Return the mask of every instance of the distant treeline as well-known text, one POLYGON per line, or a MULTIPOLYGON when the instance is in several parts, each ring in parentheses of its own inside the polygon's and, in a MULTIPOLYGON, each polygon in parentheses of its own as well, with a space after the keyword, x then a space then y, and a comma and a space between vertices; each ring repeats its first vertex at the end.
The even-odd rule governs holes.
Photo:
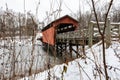
POLYGON ((5 10, 7 11, 0 10, 0 37, 13 36, 30 36, 34 35, 34 32, 37 31, 38 26, 37 21, 34 16, 35 15, 33 15, 30 13, 25 14, 13 12, 12 10, 5 10))

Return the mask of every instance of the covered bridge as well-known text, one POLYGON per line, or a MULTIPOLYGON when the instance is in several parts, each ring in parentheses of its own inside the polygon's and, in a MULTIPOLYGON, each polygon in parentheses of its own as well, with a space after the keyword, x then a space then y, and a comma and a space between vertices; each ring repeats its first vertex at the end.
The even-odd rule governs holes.
POLYGON ((48 45, 53 45, 54 46, 56 42, 55 43, 56 39, 56 34, 58 34, 67 32, 76 30, 78 26, 78 21, 68 15, 66 15, 52 22, 42 29, 42 36, 43 34, 42 38, 42 42, 45 43, 50 44, 48 45))

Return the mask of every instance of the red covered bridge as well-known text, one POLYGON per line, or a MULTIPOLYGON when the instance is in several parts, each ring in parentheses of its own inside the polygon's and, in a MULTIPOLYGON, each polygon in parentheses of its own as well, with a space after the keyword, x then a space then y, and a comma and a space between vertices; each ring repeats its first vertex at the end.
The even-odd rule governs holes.
POLYGON ((52 45, 55 45, 56 41, 56 34, 64 33, 67 32, 76 30, 78 26, 78 21, 71 17, 67 15, 64 16, 52 22, 42 29, 42 35, 43 33, 42 42, 52 45))
MULTIPOLYGON (((89 40, 87 39, 89 38, 87 32, 88 34, 88 30, 86 28, 81 30, 79 29, 78 31, 77 29, 79 25, 78 21, 71 17, 67 15, 64 16, 52 22, 42 29, 42 42, 47 44, 51 46, 52 47, 50 51, 54 51, 52 53, 56 52, 58 54, 62 55, 64 53, 68 53, 66 52, 70 53, 70 54, 72 58, 72 52, 76 53, 78 57, 79 53, 79 47, 81 47, 82 45, 83 50, 84 51, 84 46, 87 45, 89 40), (76 45, 76 50, 75 48, 76 45), (74 49, 73 47, 74 45, 74 49)), ((91 41, 93 42, 98 42, 98 39, 96 38, 91 41)), ((83 54, 85 53, 83 51, 83 54)))

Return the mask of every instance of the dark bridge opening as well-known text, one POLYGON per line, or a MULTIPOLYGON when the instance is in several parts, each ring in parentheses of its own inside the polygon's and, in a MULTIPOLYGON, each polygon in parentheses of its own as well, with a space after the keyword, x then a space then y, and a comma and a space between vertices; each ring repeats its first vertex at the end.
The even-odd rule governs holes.
POLYGON ((74 28, 73 24, 67 23, 62 23, 58 25, 57 28, 57 34, 62 33, 73 31, 75 30, 75 26, 74 28))

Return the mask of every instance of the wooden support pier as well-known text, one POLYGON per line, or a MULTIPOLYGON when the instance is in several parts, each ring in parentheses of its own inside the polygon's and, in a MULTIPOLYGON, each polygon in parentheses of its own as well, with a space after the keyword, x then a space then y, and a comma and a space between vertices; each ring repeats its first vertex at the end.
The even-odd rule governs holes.
MULTIPOLYGON (((63 56, 61 55, 69 53, 69 55, 72 59, 73 57, 73 53, 76 54, 76 57, 81 57, 79 56, 85 55, 85 45, 88 45, 88 39, 84 40, 80 38, 79 39, 77 38, 76 40, 75 36, 73 40, 73 38, 65 38, 64 36, 64 39, 59 37, 57 37, 56 40, 56 45, 57 49, 56 47, 57 51, 57 54, 63 56), (83 49, 80 49, 81 48, 83 49)), ((93 43, 96 43, 96 41, 99 42, 97 41, 99 40, 95 40, 93 43)), ((61 34, 60 34, 56 36, 61 36, 61 34)))

